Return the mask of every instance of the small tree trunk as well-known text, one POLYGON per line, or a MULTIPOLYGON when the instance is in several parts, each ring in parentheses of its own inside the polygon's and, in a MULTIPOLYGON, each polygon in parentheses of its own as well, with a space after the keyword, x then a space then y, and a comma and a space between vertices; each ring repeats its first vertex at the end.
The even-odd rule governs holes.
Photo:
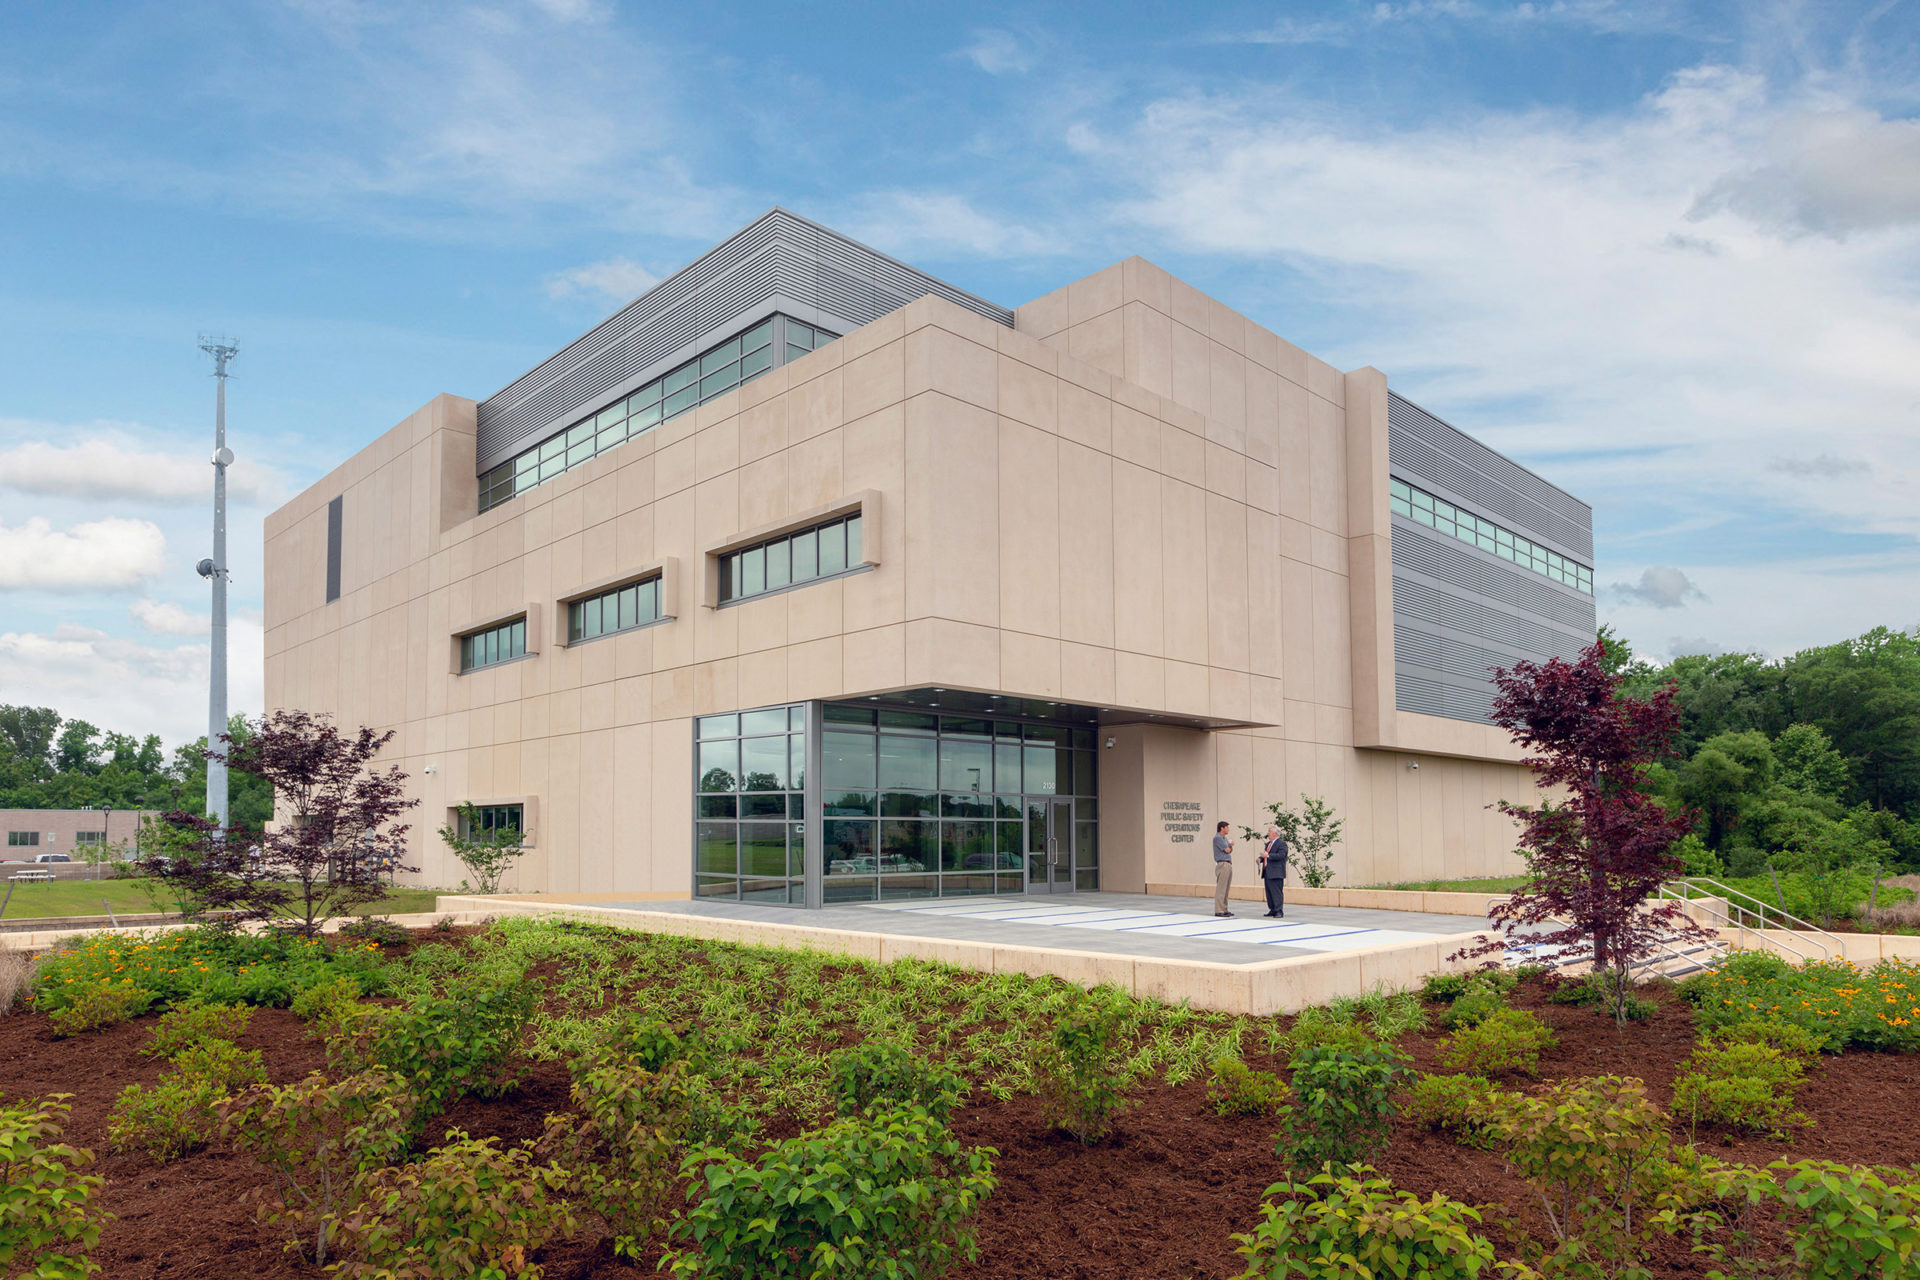
POLYGON ((1871 923, 1875 908, 1878 888, 1884 873, 1884 866, 1876 859, 1874 880, 1866 910, 1867 923, 1871 923))

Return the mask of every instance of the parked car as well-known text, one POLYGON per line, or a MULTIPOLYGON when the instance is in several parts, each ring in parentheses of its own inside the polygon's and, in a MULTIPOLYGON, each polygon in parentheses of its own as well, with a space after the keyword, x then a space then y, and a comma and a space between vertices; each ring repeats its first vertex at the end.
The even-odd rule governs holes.
POLYGON ((70 855, 59 853, 43 853, 32 859, 36 863, 69 863, 73 860, 70 855))

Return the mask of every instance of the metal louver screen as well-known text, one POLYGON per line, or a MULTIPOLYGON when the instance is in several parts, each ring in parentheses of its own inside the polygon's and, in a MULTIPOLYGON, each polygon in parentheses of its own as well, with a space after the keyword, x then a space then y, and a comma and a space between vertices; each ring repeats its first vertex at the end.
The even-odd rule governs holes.
MULTIPOLYGON (((1596 617, 1594 597, 1522 568, 1467 541, 1441 535, 1397 513, 1391 517, 1396 707, 1404 711, 1487 723, 1494 695, 1490 672, 1522 660, 1571 659, 1594 640, 1596 617)), ((1592 563, 1592 513, 1584 503, 1399 396, 1389 394, 1389 461, 1393 475, 1588 565, 1592 563)))

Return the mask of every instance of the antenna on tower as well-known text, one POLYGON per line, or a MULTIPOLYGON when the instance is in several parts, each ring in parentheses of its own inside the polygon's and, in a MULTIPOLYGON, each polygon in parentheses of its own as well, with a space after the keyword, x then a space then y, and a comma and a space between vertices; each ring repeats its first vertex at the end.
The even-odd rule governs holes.
MULTIPOLYGON (((224 336, 203 333, 196 338, 199 349, 212 357, 217 381, 215 447, 211 460, 214 470, 213 556, 200 561, 195 570, 212 585, 208 750, 221 753, 220 735, 227 732, 227 624, 226 469, 235 459, 225 443, 225 404, 229 362, 237 355, 238 345, 224 336)), ((229 818, 228 768, 224 754, 216 754, 208 760, 206 809, 215 826, 225 829, 229 818)))

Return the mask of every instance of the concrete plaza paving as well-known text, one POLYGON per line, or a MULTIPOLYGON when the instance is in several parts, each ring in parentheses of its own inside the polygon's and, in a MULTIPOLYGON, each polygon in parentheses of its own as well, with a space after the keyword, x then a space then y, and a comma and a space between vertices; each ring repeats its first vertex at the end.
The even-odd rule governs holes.
POLYGON ((1284 920, 1267 920, 1257 904, 1237 903, 1233 920, 1214 918, 1212 899, 1097 892, 1043 897, 996 897, 915 900, 834 906, 815 911, 752 903, 704 901, 594 902, 595 907, 676 913, 730 920, 1161 959, 1248 965, 1290 957, 1316 956, 1486 930, 1485 917, 1337 907, 1289 906, 1284 920))

